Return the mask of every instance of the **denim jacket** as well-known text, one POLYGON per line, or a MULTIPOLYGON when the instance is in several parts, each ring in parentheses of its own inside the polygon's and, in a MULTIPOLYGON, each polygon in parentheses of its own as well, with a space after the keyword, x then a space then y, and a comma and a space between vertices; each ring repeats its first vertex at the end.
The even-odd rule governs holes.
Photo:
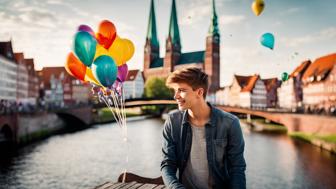
MULTIPOLYGON (((211 179, 212 188, 246 188, 245 171, 246 165, 243 153, 244 153, 244 141, 238 117, 221 110, 209 104, 211 108, 211 113, 209 122, 205 124, 206 140, 206 148, 209 171, 209 175, 211 179)), ((192 141, 192 133, 191 126, 188 120, 188 116, 187 111, 178 111, 178 110, 169 114, 168 118, 164 124, 163 135, 163 142, 162 151, 163 159, 161 163, 161 170, 163 181, 168 188, 185 188, 181 183, 182 174, 186 165, 190 153, 192 141)))

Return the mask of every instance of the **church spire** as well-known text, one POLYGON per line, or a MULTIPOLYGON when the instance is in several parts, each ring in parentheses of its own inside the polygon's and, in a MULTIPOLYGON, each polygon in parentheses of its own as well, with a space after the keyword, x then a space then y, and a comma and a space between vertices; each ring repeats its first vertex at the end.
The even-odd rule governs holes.
POLYGON ((170 37, 173 44, 178 44, 180 47, 180 40, 179 29, 177 19, 177 14, 176 9, 175 0, 173 0, 172 5, 170 20, 169 30, 169 34, 168 36, 170 37))
POLYGON ((210 25, 208 34, 211 36, 218 35, 218 36, 220 35, 219 32, 217 17, 215 6, 215 0, 212 0, 212 20, 210 25))
POLYGON ((155 46, 159 46, 158 38, 157 38, 156 21, 155 12, 154 8, 154 4, 153 0, 151 0, 150 12, 149 17, 147 33, 147 39, 150 40, 151 44, 155 46))

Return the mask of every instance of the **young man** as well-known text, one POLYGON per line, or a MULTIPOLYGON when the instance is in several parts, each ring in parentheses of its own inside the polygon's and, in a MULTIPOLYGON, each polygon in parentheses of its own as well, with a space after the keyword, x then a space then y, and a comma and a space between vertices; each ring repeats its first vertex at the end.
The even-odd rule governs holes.
POLYGON ((175 71, 167 78, 166 85, 175 90, 174 98, 177 102, 179 111, 175 111, 170 113, 164 125, 163 134, 163 145, 162 149, 163 155, 161 166, 162 177, 165 184, 168 188, 193 188, 197 189, 212 188, 246 188, 245 172, 246 166, 245 160, 243 155, 244 151, 244 141, 238 118, 211 105, 205 101, 208 88, 208 76, 198 68, 186 68, 184 69, 175 71))

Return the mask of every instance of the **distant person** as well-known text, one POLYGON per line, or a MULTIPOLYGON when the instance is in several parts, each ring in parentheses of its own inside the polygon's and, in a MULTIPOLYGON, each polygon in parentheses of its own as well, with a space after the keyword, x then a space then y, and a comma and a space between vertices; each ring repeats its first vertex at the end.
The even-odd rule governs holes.
POLYGON ((177 102, 179 110, 170 113, 164 125, 163 134, 163 145, 162 147, 163 159, 161 163, 161 170, 163 181, 168 188, 192 188, 196 189, 215 188, 246 188, 246 184, 245 173, 246 165, 244 157, 244 141, 238 117, 218 109, 205 101, 208 88, 208 75, 203 72, 198 68, 184 68, 186 69, 176 70, 167 78, 166 85, 170 88, 174 89, 174 98, 177 102))

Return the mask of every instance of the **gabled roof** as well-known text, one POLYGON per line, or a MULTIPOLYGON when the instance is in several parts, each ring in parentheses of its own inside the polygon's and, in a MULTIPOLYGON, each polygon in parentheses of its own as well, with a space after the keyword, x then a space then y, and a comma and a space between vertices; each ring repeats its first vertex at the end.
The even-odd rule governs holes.
POLYGON ((129 70, 127 76, 126 81, 134 81, 136 77, 139 72, 139 70, 129 70))
POLYGON ((234 76, 236 79, 238 83, 241 88, 241 92, 251 92, 255 85, 255 84, 259 77, 260 76, 256 74, 252 76, 244 76, 234 75, 234 76))
POLYGON ((264 82, 267 93, 268 92, 274 88, 276 88, 278 86, 279 82, 277 78, 270 78, 268 79, 262 79, 263 83, 264 82))
POLYGON ((12 45, 11 41, 8 41, 4 42, 0 42, 0 55, 1 55, 10 60, 15 61, 14 55, 12 47, 12 45))
POLYGON ((302 74, 300 75, 304 74, 304 73, 310 65, 311 63, 311 61, 309 60, 307 60, 303 62, 297 67, 296 68, 290 75, 290 77, 295 77, 299 74, 302 74))
POLYGON ((329 73, 331 70, 336 64, 336 53, 333 53, 319 58, 314 61, 307 69, 304 74, 302 78, 303 81, 310 82, 317 81, 317 78, 320 77, 321 79, 319 80, 324 80, 329 74, 329 73), (310 81, 309 80, 312 76, 314 79, 310 81))
MULTIPOLYGON (((39 72, 38 73, 40 78, 43 83, 45 88, 48 89, 50 89, 50 80, 52 75, 56 76, 55 77, 55 78, 59 78, 62 73, 63 73, 65 77, 70 76, 67 72, 64 67, 45 67, 39 72)), ((71 78, 73 78, 72 76, 71 78)))
POLYGON ((21 51, 20 53, 14 53, 14 57, 17 63, 21 64, 25 64, 24 55, 21 51))
POLYGON ((36 74, 34 66, 34 59, 30 58, 28 59, 24 59, 24 61, 26 64, 28 70, 28 74, 31 75, 35 75, 36 74))

